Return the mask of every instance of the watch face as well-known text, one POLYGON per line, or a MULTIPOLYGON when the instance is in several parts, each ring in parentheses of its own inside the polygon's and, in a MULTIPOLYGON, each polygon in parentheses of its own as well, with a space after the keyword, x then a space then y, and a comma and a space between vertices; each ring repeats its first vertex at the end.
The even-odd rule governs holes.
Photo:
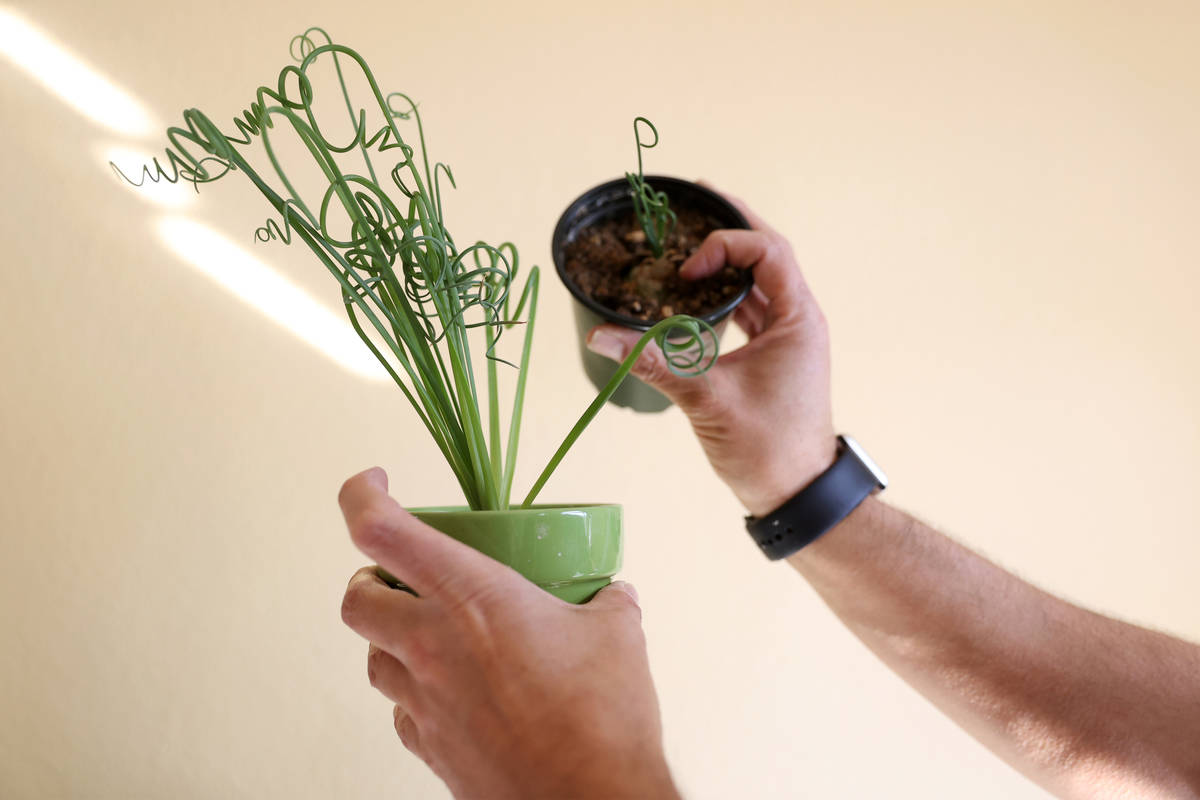
POLYGON ((881 490, 887 487, 888 483, 886 475, 879 466, 852 437, 845 435, 839 437, 846 448, 852 452, 874 476, 881 490))

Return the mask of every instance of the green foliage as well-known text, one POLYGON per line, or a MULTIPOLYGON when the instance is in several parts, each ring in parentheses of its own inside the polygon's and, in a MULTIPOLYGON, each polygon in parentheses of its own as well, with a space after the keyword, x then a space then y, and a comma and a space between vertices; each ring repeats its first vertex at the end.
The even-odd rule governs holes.
MULTIPOLYGON (((324 31, 314 27, 292 40, 291 53, 297 64, 282 69, 275 87, 259 87, 254 102, 235 119, 228 134, 197 108, 183 112, 183 126, 168 129, 165 156, 145 166, 138 181, 208 183, 235 171, 245 174, 278 214, 254 232, 258 242, 302 240, 338 283, 351 325, 402 391, 446 459, 472 509, 507 509, 510 505, 541 274, 535 265, 517 293, 518 253, 510 242, 494 246, 481 241, 459 249, 446 226, 442 201, 442 178, 454 187, 453 173, 444 163, 430 164, 418 105, 403 93, 383 94, 366 62, 353 49, 333 43, 324 31), (282 164, 276 139, 295 136, 323 176, 324 189, 316 200, 303 198, 282 164), (317 119, 317 69, 332 69, 339 91, 320 97, 344 115, 351 131, 340 140, 323 130, 317 119), (502 444, 498 374, 498 364, 518 368, 506 442, 502 444), (473 366, 470 331, 482 327, 487 362, 485 415, 473 366), (524 333, 519 364, 511 364, 494 354, 504 331, 522 324, 524 333), (248 162, 247 150, 259 143, 271 167, 261 173, 248 162), (370 93, 363 106, 352 101, 347 72, 370 93), (416 134, 416 147, 402 134, 401 125, 416 134), (394 162, 379 171, 374 160, 394 162)), ((701 374, 715 359, 716 336, 705 322, 681 316, 661 322, 645 334, 610 382, 574 426, 524 501, 529 506, 562 458, 631 369, 634 359, 651 340, 657 341, 678 374, 701 374)))
POLYGON ((656 191, 645 181, 643 170, 642 150, 656 147, 660 139, 656 128, 648 119, 638 116, 634 121, 635 140, 637 148, 638 164, 638 174, 626 173, 626 178, 630 185, 635 212, 646 238, 647 243, 656 257, 663 256, 665 243, 676 225, 677 219, 676 214, 671 210, 666 192, 656 191), (652 142, 643 142, 639 122, 645 124, 654 137, 652 142))

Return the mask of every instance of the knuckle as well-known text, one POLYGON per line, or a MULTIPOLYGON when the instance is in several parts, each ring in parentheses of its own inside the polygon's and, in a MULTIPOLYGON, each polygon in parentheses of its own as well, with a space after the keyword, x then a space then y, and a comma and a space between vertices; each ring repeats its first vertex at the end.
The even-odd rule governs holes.
POLYGON ((421 741, 421 737, 414 721, 402 706, 396 705, 393 712, 393 724, 398 737, 406 748, 415 754, 424 757, 419 751, 421 741))
POLYGON ((411 716, 405 714, 400 721, 399 727, 405 739, 411 743, 415 748, 418 738, 418 731, 415 722, 411 716))
POLYGON ((357 570, 352 576, 346 587, 376 583, 381 580, 377 566, 373 565, 365 565, 357 570))
POLYGON ((804 310, 803 315, 805 330, 805 334, 809 341, 818 344, 828 344, 830 337, 830 331, 828 319, 822 310, 814 303, 811 308, 804 310))
POLYGON ((373 688, 378 685, 379 678, 381 671, 387 667, 387 655, 383 650, 372 645, 368 652, 367 661, 367 671, 369 683, 373 688))
POLYGON ((734 242, 734 231, 727 229, 719 229, 710 234, 709 240, 713 242, 715 246, 727 251, 731 247, 734 242))
POLYGON ((354 478, 350 478, 344 481, 339 490, 337 498, 339 505, 344 505, 350 491, 350 488, 353 482, 354 478))
POLYGON ((629 624, 625 625, 624 632, 628 644, 637 649, 645 650, 647 646, 646 636, 642 624, 642 616, 640 607, 634 606, 629 615, 629 624))
POLYGON ((659 383, 668 378, 669 371, 663 359, 655 352, 647 348, 638 358, 633 367, 632 372, 644 382, 652 384, 659 383))
POLYGON ((392 526, 388 517, 382 510, 373 507, 364 510, 357 515, 350 527, 351 537, 355 544, 365 550, 375 549, 389 541, 392 535, 392 526))
POLYGON ((362 619, 366 600, 364 590, 361 583, 354 582, 347 588, 341 604, 341 617, 344 623, 352 628, 362 619))
POLYGON ((723 229, 718 229, 709 233, 703 240, 695 255, 705 259, 722 258, 721 254, 728 250, 729 236, 727 231, 723 229))
POLYGON ((410 716, 406 715, 407 723, 397 722, 399 732, 401 723, 404 730, 403 737, 408 737, 412 744, 406 743, 406 747, 430 764, 432 753, 444 752, 443 743, 443 724, 437 715, 427 714, 422 716, 421 725, 419 729, 410 716))
POLYGON ((425 590, 427 595, 442 597, 451 608, 465 597, 469 599, 471 595, 470 580, 464 580, 462 576, 452 571, 440 571, 425 578, 425 590))
POLYGON ((614 593, 614 610, 619 613, 622 617, 631 617, 639 621, 641 617, 641 608, 639 602, 625 591, 619 591, 614 593))
POLYGON ((770 232, 764 234, 766 241, 764 257, 764 261, 775 262, 786 265, 790 265, 793 260, 790 243, 781 234, 770 232))
POLYGON ((493 619, 485 603, 478 602, 477 598, 467 598, 464 602, 460 603, 458 608, 459 624, 467 637, 478 647, 490 649, 494 642, 494 630, 493 619))
POLYGON ((412 674, 421 676, 438 673, 436 666, 440 660, 441 647, 436 637, 419 630, 405 631, 403 646, 404 663, 412 674))

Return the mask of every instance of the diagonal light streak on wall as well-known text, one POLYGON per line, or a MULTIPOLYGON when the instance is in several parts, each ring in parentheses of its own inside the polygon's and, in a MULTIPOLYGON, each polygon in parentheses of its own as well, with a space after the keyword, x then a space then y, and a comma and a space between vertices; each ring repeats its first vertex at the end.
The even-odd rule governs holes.
POLYGON ((266 316, 345 368, 362 377, 374 380, 389 380, 389 376, 346 322, 258 258, 209 226, 181 216, 169 216, 158 219, 157 231, 168 249, 266 316))
POLYGON ((0 8, 0 53, 34 80, 91 120, 114 132, 130 136, 145 137, 159 127, 143 104, 11 10, 0 8))
MULTIPOLYGON (((207 225, 181 215, 159 219, 156 230, 168 249, 260 312, 352 373, 371 380, 390 379, 345 319, 336 315, 274 269, 207 225)), ((0 7, 0 58, 8 60, 55 96, 98 125, 125 136, 144 139, 163 129, 141 102, 12 10, 0 7)), ((137 190, 143 200, 168 209, 178 209, 195 201, 191 185, 162 183, 148 182, 137 190)), ((137 181, 149 156, 140 149, 120 144, 104 147, 101 154, 107 170, 109 162, 115 163, 130 177, 137 181)), ((114 174, 114 192, 120 188, 114 174)))

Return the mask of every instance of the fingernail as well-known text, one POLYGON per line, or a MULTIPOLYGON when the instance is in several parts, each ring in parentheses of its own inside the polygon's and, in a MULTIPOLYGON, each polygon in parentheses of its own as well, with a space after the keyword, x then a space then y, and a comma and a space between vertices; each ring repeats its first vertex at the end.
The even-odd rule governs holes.
POLYGON ((370 644, 368 651, 367 666, 369 684, 370 683, 373 687, 376 678, 375 661, 375 653, 377 649, 374 644, 370 644))
POLYGON ((373 485, 386 491, 387 487, 387 476, 385 471, 382 467, 375 466, 366 471, 366 479, 373 485))
POLYGON ((625 356, 625 345, 620 339, 603 331, 598 331, 591 334, 587 340, 587 347, 592 352, 615 361, 622 361, 625 356))

